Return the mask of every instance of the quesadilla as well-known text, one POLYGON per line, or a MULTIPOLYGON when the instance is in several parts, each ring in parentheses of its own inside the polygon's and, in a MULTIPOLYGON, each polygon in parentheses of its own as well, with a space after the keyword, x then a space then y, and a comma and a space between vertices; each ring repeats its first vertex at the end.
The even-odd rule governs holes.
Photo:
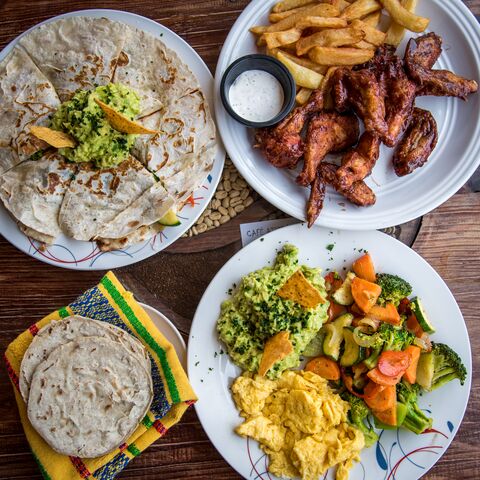
POLYGON ((16 47, 0 64, 0 175, 39 150, 49 146, 29 133, 30 126, 37 125, 47 125, 49 115, 57 109, 60 104, 59 99, 52 85, 36 66, 28 55, 20 48, 16 47))
POLYGON ((14 167, 0 177, 0 198, 8 211, 13 215, 15 219, 23 224, 23 228, 28 229, 29 235, 35 238, 36 231, 47 239, 54 239, 62 232, 58 220, 58 216, 65 192, 75 174, 77 166, 64 161, 60 155, 53 153, 43 156, 40 160, 35 161, 29 160, 23 162, 14 167))
POLYGON ((106 225, 114 219, 156 182, 153 175, 149 172, 134 158, 131 157, 114 168, 96 169, 91 164, 81 164, 75 179, 66 193, 59 215, 59 223, 63 231, 73 239, 88 241, 93 240, 106 225))
POLYGON ((24 48, 44 75, 48 78, 55 88, 61 101, 68 100, 77 89, 90 89, 98 85, 105 85, 111 81, 125 38, 125 25, 108 19, 82 16, 74 16, 53 21, 40 26, 24 36, 19 40, 19 44, 24 48))

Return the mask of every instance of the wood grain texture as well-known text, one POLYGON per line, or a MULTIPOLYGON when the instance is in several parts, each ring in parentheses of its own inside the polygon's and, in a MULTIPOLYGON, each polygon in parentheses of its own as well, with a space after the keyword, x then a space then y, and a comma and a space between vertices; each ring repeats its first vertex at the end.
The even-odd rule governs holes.
MULTIPOLYGON (((195 2, 183 2, 179 0, 106 1, 68 0, 53 1, 0 0, 0 49, 22 32, 41 21, 61 13, 88 8, 118 8, 149 17, 172 29, 192 45, 213 71, 222 45, 233 23, 247 4, 248 0, 199 0, 195 2)), ((213 235, 180 242, 172 248, 136 265, 116 271, 123 282, 141 300, 159 309, 170 317, 186 337, 196 307, 205 289, 217 271, 240 247, 238 226, 231 222, 213 235), (216 240, 215 235, 228 236, 228 244, 216 240), (205 245, 213 249, 205 251, 205 245)), ((477 306, 480 292, 480 198, 466 188, 437 210, 426 216, 414 246, 443 277, 457 298, 468 326, 472 342, 474 369, 480 368, 480 314, 477 306)), ((8 344, 28 326, 60 306, 65 305, 100 279, 104 272, 74 272, 47 265, 25 255, 0 238, 0 351, 4 351, 8 344)), ((211 445, 192 408, 175 428, 130 464, 119 478, 150 480, 161 478, 168 480, 188 478, 196 480, 222 480, 240 478, 224 461, 211 445)), ((37 479, 41 478, 22 431, 11 387, 3 363, 0 367, 0 479, 37 479)), ((480 479, 480 449, 479 445, 480 423, 476 413, 480 408, 480 384, 474 379, 472 394, 465 419, 456 438, 447 452, 438 463, 424 478, 431 480, 480 479)), ((480 0, 467 0, 467 4, 476 15, 480 15, 480 0)), ((272 207, 260 201, 256 207, 267 213, 272 207)), ((248 221, 251 211, 238 220, 248 221)))

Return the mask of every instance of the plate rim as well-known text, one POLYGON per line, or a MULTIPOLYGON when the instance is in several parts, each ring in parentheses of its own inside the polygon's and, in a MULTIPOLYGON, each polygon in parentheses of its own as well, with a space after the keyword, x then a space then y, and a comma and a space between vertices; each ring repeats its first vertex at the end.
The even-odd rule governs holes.
MULTIPOLYGON (((450 436, 432 465, 421 472, 417 478, 421 478, 436 465, 448 449, 456 436, 462 424, 470 400, 473 374, 472 351, 469 332, 462 312, 451 290, 437 271, 416 251, 399 240, 385 233, 375 230, 350 230, 336 229, 341 234, 351 234, 366 233, 396 245, 402 250, 411 252, 415 260, 425 265, 428 270, 441 282, 448 292, 449 300, 456 309, 463 323, 465 329, 467 341, 466 346, 467 355, 466 362, 469 366, 466 380, 462 388, 467 388, 466 400, 462 408, 459 421, 452 431, 450 436)), ((210 291, 214 289, 214 285, 221 277, 223 273, 238 259, 239 255, 254 251, 256 245, 260 242, 264 242, 266 237, 273 237, 289 230, 293 232, 300 229, 304 229, 312 235, 315 228, 327 232, 329 227, 315 226, 310 229, 306 229, 306 222, 286 226, 270 232, 258 238, 240 249, 223 265, 213 278, 205 290, 197 306, 191 325, 188 341, 187 360, 188 376, 200 399, 201 396, 200 389, 196 387, 202 384, 195 380, 196 373, 194 367, 197 360, 192 352, 191 343, 195 342, 195 337, 197 333, 193 328, 201 324, 200 308, 208 299, 210 291)), ((194 406, 197 415, 204 431, 211 442, 222 457, 238 474, 247 479, 222 453, 221 446, 216 440, 204 416, 203 402, 197 402, 194 406)), ((290 235, 293 240, 296 235, 290 235)))
MULTIPOLYGON (((250 4, 244 9, 233 25, 223 45, 216 67, 214 101, 216 115, 219 125, 219 131, 228 154, 235 166, 253 189, 280 210, 301 221, 305 221, 304 208, 300 211, 294 206, 280 198, 273 192, 263 187, 261 178, 255 176, 241 158, 245 151, 232 146, 234 142, 231 136, 229 126, 233 121, 223 107, 219 92, 221 77, 228 65, 226 61, 233 61, 232 57, 235 47, 232 43, 240 31, 249 27, 245 20, 250 19, 252 13, 265 5, 265 0, 252 0, 250 4)), ((370 218, 357 218, 353 215, 346 219, 334 212, 331 216, 320 215, 315 224, 322 227, 352 230, 364 230, 385 228, 408 222, 427 214, 437 208, 458 192, 480 165, 480 144, 472 142, 466 156, 473 159, 469 167, 462 172, 458 173, 456 179, 440 192, 431 189, 429 198, 418 208, 414 202, 406 212, 404 208, 392 208, 387 212, 380 212, 370 218), (389 218, 395 218, 394 222, 389 218)), ((451 0, 445 5, 442 0, 429 0, 453 12, 458 11, 457 21, 470 35, 468 43, 477 61, 477 65, 480 69, 480 24, 470 9, 460 0, 451 0), (474 41, 476 36, 478 42, 474 41)), ((477 137, 480 132, 480 118, 477 118, 476 126, 471 138, 477 137)), ((268 4, 273 4, 276 0, 268 0, 268 4)), ((236 124, 235 129, 244 127, 236 124)), ((463 39, 468 39, 466 33, 463 39)))
MULTIPOLYGON (((96 17, 106 16, 108 18, 117 15, 123 19, 124 23, 129 23, 127 19, 132 18, 139 22, 147 23, 156 32, 156 36, 166 31, 183 48, 188 49, 198 63, 199 68, 204 69, 204 74, 209 76, 210 83, 208 90, 202 88, 207 98, 215 127, 217 140, 217 151, 211 173, 217 176, 211 175, 212 179, 203 201, 205 205, 185 223, 185 228, 179 231, 174 240, 165 245, 138 257, 133 256, 113 257, 107 265, 95 264, 91 266, 80 263, 63 264, 45 257, 32 254, 28 244, 22 245, 14 242, 11 237, 17 233, 9 234, 10 225, 0 220, 0 235, 15 248, 32 258, 53 266, 72 270, 85 271, 108 270, 124 267, 146 260, 167 248, 178 240, 192 227, 208 206, 215 193, 222 176, 226 155, 216 118, 213 85, 213 76, 209 68, 196 50, 185 40, 171 29, 152 19, 136 13, 121 10, 104 8, 91 8, 72 11, 53 16, 34 25, 13 38, 0 52, 0 62, 6 57, 22 37, 42 25, 64 18, 82 15, 96 17)), ((18 228, 13 219, 0 201, 0 207, 13 222, 12 228, 18 228)), ((28 241, 29 237, 20 232, 21 236, 28 241)), ((148 239, 136 245, 142 245, 152 239, 148 239)), ((175 49, 167 45, 171 50, 175 51, 175 49)), ((191 65, 186 65, 191 69, 191 65)))

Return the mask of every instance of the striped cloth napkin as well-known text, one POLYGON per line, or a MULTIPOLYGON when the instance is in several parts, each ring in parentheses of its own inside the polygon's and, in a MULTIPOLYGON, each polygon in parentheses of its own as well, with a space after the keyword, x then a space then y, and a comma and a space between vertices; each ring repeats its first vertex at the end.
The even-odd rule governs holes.
POLYGON ((87 291, 68 306, 54 312, 32 326, 13 341, 7 349, 5 356, 8 372, 13 386, 22 424, 33 454, 45 479, 58 480, 90 479, 107 480, 113 478, 126 467, 130 460, 137 456, 159 438, 165 435, 169 428, 179 421, 188 407, 194 403, 197 399, 173 347, 157 329, 147 314, 134 298, 132 293, 125 290, 113 273, 109 272, 97 286, 87 291), (53 320, 58 320, 76 314, 106 322, 124 329, 139 339, 147 348, 151 358, 154 396, 150 410, 132 436, 116 450, 102 457, 91 459, 84 459, 57 454, 32 427, 27 417, 27 407, 19 392, 18 385, 18 378, 21 362, 25 352, 38 330, 53 320))

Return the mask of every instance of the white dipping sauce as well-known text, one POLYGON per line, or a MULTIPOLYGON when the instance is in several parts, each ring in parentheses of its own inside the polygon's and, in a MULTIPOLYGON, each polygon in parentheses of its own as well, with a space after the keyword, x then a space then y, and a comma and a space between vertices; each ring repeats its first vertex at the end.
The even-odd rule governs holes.
POLYGON ((262 70, 248 70, 239 75, 229 89, 229 99, 231 107, 240 117, 253 122, 262 122, 267 121, 273 118, 281 111, 284 101, 284 92, 281 83, 271 74, 262 70))

